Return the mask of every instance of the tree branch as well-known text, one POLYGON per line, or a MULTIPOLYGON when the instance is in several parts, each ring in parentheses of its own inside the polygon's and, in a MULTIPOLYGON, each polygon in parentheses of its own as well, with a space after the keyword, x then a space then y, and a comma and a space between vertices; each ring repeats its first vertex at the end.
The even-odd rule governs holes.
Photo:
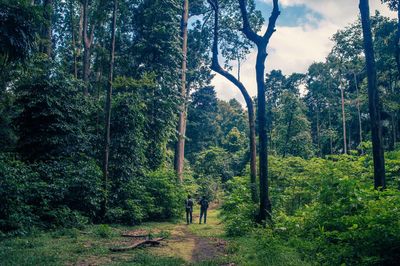
POLYGON ((278 0, 273 0, 273 9, 271 15, 269 19, 268 27, 263 37, 264 41, 265 41, 268 43, 272 35, 276 30, 275 28, 277 19, 280 14, 278 0))
POLYGON ((218 0, 207 0, 212 7, 214 11, 214 34, 212 49, 212 60, 211 69, 217 73, 221 75, 238 87, 242 94, 245 99, 247 105, 250 109, 253 103, 251 97, 248 93, 244 85, 236 78, 230 73, 222 68, 219 62, 218 56, 219 28, 219 7, 218 0))
POLYGON ((277 19, 280 14, 278 0, 273 0, 273 8, 269 21, 267 29, 263 36, 260 36, 256 33, 255 33, 251 27, 246 6, 247 6, 247 0, 239 0, 239 4, 242 16, 243 22, 243 28, 242 30, 246 37, 253 42, 258 45, 262 44, 265 46, 267 45, 272 35, 276 30, 275 28, 277 19))
MULTIPOLYGON (((242 31, 248 39, 254 42, 254 43, 258 43, 261 42, 261 37, 255 33, 251 27, 248 16, 247 7, 246 9, 247 4, 247 0, 239 0, 240 11, 241 11, 243 23, 243 27, 242 31)), ((278 0, 274 0, 274 2, 276 1, 278 0)))

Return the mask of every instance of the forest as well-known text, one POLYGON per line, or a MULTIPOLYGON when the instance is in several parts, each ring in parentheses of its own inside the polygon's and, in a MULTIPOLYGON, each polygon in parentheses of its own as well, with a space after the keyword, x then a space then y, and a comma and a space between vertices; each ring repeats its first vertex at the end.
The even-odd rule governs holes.
POLYGON ((265 0, 0 0, 0 265, 259 265, 400 265, 400 0, 317 1, 265 0), (323 61, 315 55, 301 72, 276 68, 274 56, 291 52, 277 49, 274 42, 288 25, 295 25, 294 29, 311 30, 298 24, 311 16, 310 5, 326 5, 325 11, 337 3, 339 12, 350 13, 351 22, 332 31, 323 61), (201 199, 208 201, 207 223, 199 224, 199 213, 204 211, 201 199), (185 219, 188 214, 188 196, 193 197, 193 224, 185 219))

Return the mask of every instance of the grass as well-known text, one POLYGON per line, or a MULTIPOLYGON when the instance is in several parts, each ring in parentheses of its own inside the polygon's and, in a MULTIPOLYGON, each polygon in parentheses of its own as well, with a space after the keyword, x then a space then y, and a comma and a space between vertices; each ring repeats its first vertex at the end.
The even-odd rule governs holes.
POLYGON ((198 224, 199 209, 195 208, 194 213, 194 224, 186 226, 183 219, 178 223, 147 223, 140 226, 131 227, 108 225, 99 225, 87 226, 84 230, 72 229, 64 229, 22 237, 4 238, 0 240, 0 266, 51 265, 75 265, 79 264, 88 265, 129 265, 170 266, 187 265, 202 266, 225 265, 232 263, 236 265, 263 266, 281 266, 313 265, 302 259, 298 252, 287 244, 262 233, 258 234, 253 233, 248 236, 239 238, 227 238, 224 233, 224 229, 219 218, 220 210, 210 209, 208 215, 207 224, 198 224), (160 235, 167 236, 173 234, 177 239, 171 239, 168 245, 160 248, 153 248, 137 249, 121 253, 114 253, 108 250, 111 247, 128 245, 132 239, 120 237, 122 233, 130 230, 145 230, 155 237, 160 235), (227 243, 225 256, 221 256, 211 260, 194 263, 190 262, 193 249, 197 247, 195 242, 191 243, 190 234, 197 237, 205 238, 222 239, 227 243), (189 239, 179 240, 179 236, 189 232, 189 239))
POLYGON ((194 234, 201 237, 217 237, 219 238, 224 237, 225 234, 223 226, 220 219, 219 220, 220 210, 216 209, 209 209, 207 215, 207 224, 199 224, 199 215, 200 211, 198 207, 196 207, 193 212, 193 224, 189 226, 189 231, 194 234))
MULTIPOLYGON (((125 252, 121 254, 112 253, 109 248, 115 246, 123 246, 128 244, 131 239, 123 238, 119 235, 128 230, 144 229, 151 231, 157 227, 157 232, 163 230, 157 234, 163 234, 170 229, 174 228, 175 225, 171 223, 148 223, 143 226, 133 227, 102 225, 87 226, 83 232, 76 229, 63 229, 51 232, 39 233, 35 235, 23 237, 4 238, 0 240, 0 266, 17 265, 71 265, 79 263, 88 263, 104 265, 136 265, 141 265, 140 262, 144 258, 141 250, 136 250, 125 252), (136 255, 141 256, 136 259, 136 255)), ((169 261, 169 258, 160 258, 160 261, 169 261)), ((163 263, 159 265, 171 265, 163 263)), ((155 261, 159 258, 154 258, 155 261)))

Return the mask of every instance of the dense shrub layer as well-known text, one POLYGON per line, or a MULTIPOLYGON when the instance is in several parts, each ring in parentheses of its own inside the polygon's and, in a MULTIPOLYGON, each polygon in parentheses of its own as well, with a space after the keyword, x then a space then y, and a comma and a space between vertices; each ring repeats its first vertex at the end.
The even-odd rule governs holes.
MULTIPOLYGON (((329 265, 395 265, 400 259, 400 193, 397 188, 399 171, 398 167, 400 160, 399 152, 394 152, 387 155, 387 163, 389 188, 384 191, 373 190, 372 170, 371 166, 372 160, 368 155, 360 157, 346 156, 335 156, 325 159, 316 159, 306 160, 298 158, 280 158, 272 157, 270 162, 271 194, 273 205, 273 224, 262 230, 257 229, 258 236, 262 231, 264 236, 258 242, 258 247, 277 242, 277 247, 284 245, 297 250, 303 257, 318 264, 329 265)), ((248 181, 244 178, 234 178, 229 185, 230 194, 226 197, 223 209, 223 214, 226 221, 227 233, 231 235, 239 235, 250 234, 254 229, 253 221, 257 206, 251 203, 248 181)))

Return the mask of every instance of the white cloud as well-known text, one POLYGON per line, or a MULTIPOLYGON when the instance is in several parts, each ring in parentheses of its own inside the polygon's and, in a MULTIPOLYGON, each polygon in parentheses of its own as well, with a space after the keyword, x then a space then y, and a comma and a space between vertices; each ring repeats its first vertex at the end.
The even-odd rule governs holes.
MULTIPOLYGON (((290 74, 294 72, 305 72, 310 64, 317 61, 323 61, 331 49, 332 45, 330 38, 335 32, 350 23, 355 21, 359 13, 357 0, 280 0, 283 13, 285 6, 289 6, 303 4, 312 10, 321 14, 323 18, 317 25, 306 25, 294 27, 279 27, 270 40, 269 53, 266 64, 266 71, 268 72, 273 69, 280 69, 286 74, 290 74)), ((256 52, 252 51, 248 56, 246 61, 241 65, 241 79, 252 96, 256 95, 255 66, 256 52)), ((223 77, 216 75, 212 83, 216 88, 218 97, 224 100, 235 98, 244 104, 244 101, 238 89, 223 77)), ((370 3, 371 14, 378 10, 385 16, 395 17, 395 13, 390 11, 386 6, 381 4, 379 0, 372 0, 370 3)), ((231 73, 237 73, 237 68, 235 65, 231 73)), ((271 2, 271 0, 261 0, 265 2, 271 2)))

